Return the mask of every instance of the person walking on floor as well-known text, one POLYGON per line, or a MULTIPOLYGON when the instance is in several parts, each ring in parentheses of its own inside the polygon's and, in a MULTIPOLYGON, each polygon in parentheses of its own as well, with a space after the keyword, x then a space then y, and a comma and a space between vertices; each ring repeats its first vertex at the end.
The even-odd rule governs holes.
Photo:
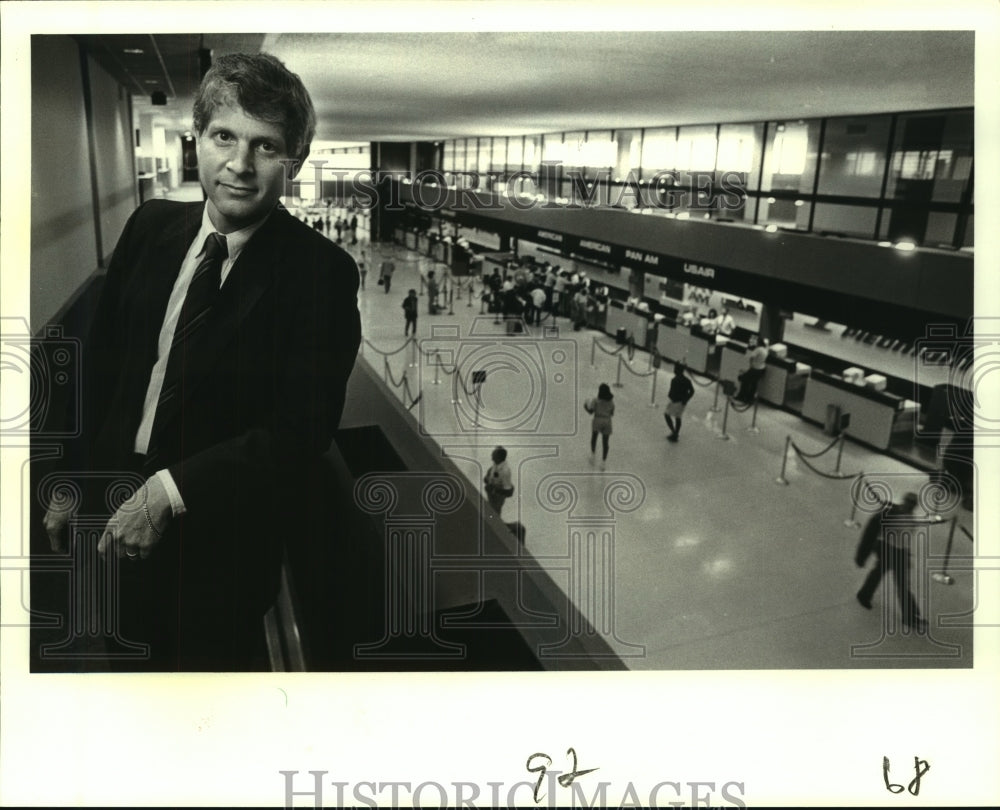
POLYGON ((492 452, 491 457, 493 464, 488 470, 484 478, 484 483, 488 501, 495 515, 500 519, 503 506, 506 500, 513 495, 514 491, 510 467, 507 461, 507 450, 502 446, 498 445, 492 452))
POLYGON ((416 289, 410 289, 408 295, 401 304, 404 311, 405 323, 404 336, 408 336, 412 327, 414 337, 416 333, 418 310, 418 299, 416 289))
POLYGON ((682 417, 687 403, 694 396, 694 388, 690 379, 685 376, 685 367, 683 363, 677 363, 668 394, 669 401, 664 416, 666 422, 671 432, 667 439, 672 442, 678 442, 682 421, 682 417))
POLYGON ((868 610, 872 608, 871 600, 885 573, 892 572, 897 596, 902 612, 903 625, 922 631, 926 630, 926 620, 920 616, 918 605, 910 590, 910 553, 907 543, 910 532, 885 532, 886 522, 891 525, 893 517, 912 514, 919 498, 913 492, 904 494, 902 504, 893 504, 872 516, 862 534, 855 556, 855 563, 862 568, 872 553, 876 555, 876 564, 869 573, 856 596, 859 603, 868 610))
POLYGON ((612 432, 612 420, 615 410, 613 395, 608 384, 602 383, 599 387, 597 396, 587 401, 584 405, 585 410, 593 416, 592 423, 591 448, 592 458, 596 451, 596 446, 598 434, 602 437, 602 452, 601 469, 604 469, 609 449, 609 439, 612 432))
POLYGON ((434 270, 430 270, 427 275, 427 279, 426 283, 428 296, 428 314, 433 315, 438 314, 439 309, 438 305, 439 287, 434 270))
POLYGON ((380 273, 379 284, 383 286, 385 293, 389 293, 391 285, 391 281, 395 268, 394 263, 389 260, 383 260, 380 267, 380 273))

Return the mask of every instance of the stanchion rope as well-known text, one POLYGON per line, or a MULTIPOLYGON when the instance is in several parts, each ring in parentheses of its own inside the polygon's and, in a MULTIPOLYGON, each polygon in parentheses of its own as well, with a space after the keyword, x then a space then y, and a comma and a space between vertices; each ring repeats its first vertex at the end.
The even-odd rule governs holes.
POLYGON ((731 397, 728 397, 731 408, 736 412, 741 413, 746 411, 753 407, 754 402, 745 403, 743 408, 736 404, 738 401, 731 397))
POLYGON ((793 441, 791 441, 791 447, 799 456, 805 465, 811 470, 822 477, 834 480, 844 480, 857 478, 863 473, 841 474, 833 474, 823 472, 817 469, 809 462, 807 458, 793 441))
POLYGON ((698 378, 701 375, 687 367, 686 369, 695 383, 702 387, 708 387, 717 382, 715 379, 708 375, 705 376, 706 382, 700 382, 698 378))
POLYGON ((365 344, 369 346, 379 354, 385 357, 391 356, 397 354, 405 349, 414 338, 407 339, 402 346, 395 350, 389 351, 383 351, 370 342, 366 337, 364 340, 365 344))
POLYGON ((792 440, 792 445, 800 455, 806 458, 818 458, 834 447, 840 440, 840 436, 836 436, 830 444, 817 453, 806 453, 798 448, 792 440))

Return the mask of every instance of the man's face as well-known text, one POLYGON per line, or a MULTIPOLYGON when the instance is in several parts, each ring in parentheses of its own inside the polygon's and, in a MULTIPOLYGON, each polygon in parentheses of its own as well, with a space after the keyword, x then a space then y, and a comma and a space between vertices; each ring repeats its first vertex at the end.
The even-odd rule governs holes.
POLYGON ((200 181, 208 196, 208 213, 213 224, 221 233, 228 233, 245 227, 261 219, 274 208, 284 190, 285 166, 281 161, 290 159, 284 133, 280 126, 252 118, 237 104, 219 106, 196 142, 200 181))

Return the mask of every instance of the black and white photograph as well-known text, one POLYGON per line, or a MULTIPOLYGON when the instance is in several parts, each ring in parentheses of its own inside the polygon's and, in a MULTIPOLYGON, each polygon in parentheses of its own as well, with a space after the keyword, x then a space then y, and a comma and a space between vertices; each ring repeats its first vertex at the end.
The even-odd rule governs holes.
POLYGON ((999 10, 989 3, 961 2, 952 13, 893 2, 856 5, 856 14, 780 4, 697 10, 674 4, 556 3, 3 3, 2 282, 2 712, 0 805, 131 806, 868 806, 996 804, 1000 565, 995 501, 1000 407, 997 205, 974 179, 997 175, 999 10))

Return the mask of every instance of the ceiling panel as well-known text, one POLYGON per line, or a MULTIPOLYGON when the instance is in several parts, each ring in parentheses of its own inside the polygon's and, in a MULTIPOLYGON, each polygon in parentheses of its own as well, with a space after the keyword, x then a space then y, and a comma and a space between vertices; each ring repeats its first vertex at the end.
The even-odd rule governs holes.
POLYGON ((314 99, 320 120, 317 139, 350 141, 435 140, 474 135, 493 135, 716 122, 732 122, 965 106, 973 105, 974 33, 969 31, 548 32, 520 32, 132 35, 84 37, 96 57, 137 94, 168 78, 174 89, 170 111, 189 122, 191 95, 198 82, 198 49, 205 46, 216 56, 226 52, 263 49, 276 55, 303 78, 314 99), (143 55, 125 55, 127 46, 145 50, 143 55))

